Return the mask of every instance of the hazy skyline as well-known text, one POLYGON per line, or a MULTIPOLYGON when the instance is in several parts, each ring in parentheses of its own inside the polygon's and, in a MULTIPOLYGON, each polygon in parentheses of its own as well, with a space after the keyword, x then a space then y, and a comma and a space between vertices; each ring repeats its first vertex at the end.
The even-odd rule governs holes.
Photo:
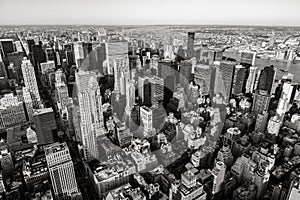
POLYGON ((95 24, 104 25, 115 24, 119 25, 132 24, 140 25, 145 24, 197 24, 236 25, 256 25, 287 26, 300 26, 300 15, 299 11, 300 5, 300 0, 246 0, 208 0, 204 1, 200 0, 153 0, 149 1, 133 0, 36 0, 1 0, 0 5, 0 25, 21 24, 95 24))

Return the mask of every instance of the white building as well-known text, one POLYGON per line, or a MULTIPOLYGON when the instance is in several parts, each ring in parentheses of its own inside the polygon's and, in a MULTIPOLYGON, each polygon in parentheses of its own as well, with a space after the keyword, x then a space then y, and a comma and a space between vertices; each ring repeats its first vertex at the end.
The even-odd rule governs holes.
POLYGON ((292 97, 293 99, 293 94, 296 88, 295 87, 296 85, 288 82, 283 84, 282 94, 278 104, 277 110, 276 111, 279 116, 283 117, 286 112, 288 111, 290 104, 291 106, 292 97))
POLYGON ((114 79, 114 91, 116 92, 120 92, 121 95, 125 95, 125 89, 126 91, 125 85, 129 78, 129 61, 127 57, 122 57, 120 58, 115 58, 113 61, 114 79))
POLYGON ((9 93, 11 94, 5 94, 0 100, 0 127, 2 128, 6 128, 13 127, 19 125, 23 125, 21 124, 26 123, 26 118, 23 105, 23 102, 18 100, 18 97, 14 96, 13 93, 9 93))
POLYGON ((80 70, 76 73, 76 81, 78 92, 78 96, 80 116, 80 120, 81 136, 83 144, 84 154, 85 159, 90 160, 98 157, 98 144, 96 140, 97 136, 104 134, 103 116, 102 107, 102 103, 100 91, 100 88, 97 81, 97 77, 95 73, 91 72, 87 72, 80 70))
POLYGON ((248 78, 246 84, 246 93, 253 93, 253 90, 257 89, 255 87, 254 89, 256 78, 257 80, 257 67, 251 66, 249 69, 249 73, 248 78))
POLYGON ((212 174, 214 178, 213 183, 212 193, 215 194, 216 194, 221 191, 222 185, 224 181, 226 169, 226 167, 224 163, 220 161, 217 161, 215 166, 212 171, 212 174))
POLYGON ((35 73, 34 68, 30 62, 27 58, 22 59, 22 63, 21 67, 24 81, 25 87, 27 87, 32 99, 34 108, 39 108, 40 104, 41 106, 41 101, 40 97, 37 83, 35 73))
POLYGON ((150 135, 153 129, 152 116, 152 110, 149 108, 145 106, 141 106, 143 107, 140 107, 140 117, 141 123, 143 127, 143 132, 145 136, 149 135, 149 133, 150 135))
MULTIPOLYGON (((135 84, 134 80, 128 80, 126 83, 126 111, 130 111, 132 110, 130 109, 134 106, 135 102, 135 84)), ((127 112, 129 113, 131 112, 127 112)))
POLYGON ((278 136, 280 128, 282 124, 281 120, 276 116, 272 116, 274 117, 271 117, 268 123, 267 129, 268 133, 278 136))
POLYGON ((46 158, 47 164, 49 171, 54 193, 57 199, 77 198, 81 196, 80 192, 77 185, 74 168, 71 156, 70 155, 69 149, 66 143, 54 143, 44 147, 46 158))

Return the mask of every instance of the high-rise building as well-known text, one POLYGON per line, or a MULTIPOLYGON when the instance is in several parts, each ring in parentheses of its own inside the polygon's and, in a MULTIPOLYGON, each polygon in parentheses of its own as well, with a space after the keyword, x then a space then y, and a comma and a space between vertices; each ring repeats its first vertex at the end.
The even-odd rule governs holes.
POLYGON ((126 83, 126 107, 131 110, 132 106, 133 107, 135 103, 135 84, 134 80, 128 80, 126 83))
POLYGON ((224 181, 225 178, 226 166, 223 161, 217 161, 215 166, 212 171, 212 174, 214 178, 213 180, 213 184, 212 193, 215 195, 221 191, 222 185, 224 181))
POLYGON ((69 101, 69 97, 67 85, 64 82, 56 84, 55 88, 56 88, 57 101, 58 107, 59 110, 61 114, 65 112, 66 112, 67 106, 69 101))
POLYGON ((232 94, 235 95, 239 95, 243 93, 244 92, 244 88, 246 81, 247 69, 241 65, 236 65, 235 68, 233 80, 232 87, 232 94))
POLYGON ((283 84, 282 92, 281 97, 279 100, 278 106, 276 111, 279 116, 283 117, 284 115, 288 110, 290 105, 293 103, 296 92, 298 86, 299 85, 287 82, 283 84))
POLYGON ((256 199, 260 199, 265 191, 268 184, 268 183, 270 176, 269 172, 267 172, 263 169, 258 169, 255 174, 255 177, 254 182, 258 189, 256 196, 256 199))
POLYGON ((97 59, 96 60, 97 66, 101 74, 103 74, 104 66, 104 62, 106 59, 105 44, 106 43, 102 43, 97 47, 95 48, 96 50, 97 59))
POLYGON ((81 199, 81 194, 77 185, 74 168, 72 160, 69 149, 66 143, 54 143, 44 147, 46 158, 47 164, 56 200, 57 199, 67 200, 68 199, 81 199))
POLYGON ((265 69, 261 70, 260 75, 258 81, 257 91, 258 90, 264 90, 268 92, 270 95, 275 78, 276 72, 277 71, 273 68, 275 67, 271 65, 263 68, 265 69))
POLYGON ((203 95, 211 94, 210 93, 212 89, 211 86, 213 86, 213 83, 211 82, 215 81, 212 79, 212 68, 207 65, 199 64, 197 64, 194 69, 194 80, 196 84, 200 86, 200 90, 203 95))
POLYGON ((26 121, 26 117, 23 105, 23 102, 18 99, 18 97, 14 96, 13 93, 9 93, 11 94, 5 94, 0 100, 0 128, 7 128, 5 129, 19 125, 23 125, 26 121))
POLYGON ((46 62, 47 61, 45 53, 43 49, 42 45, 38 44, 38 45, 33 44, 32 47, 32 54, 33 58, 32 62, 34 67, 35 67, 35 71, 37 75, 38 73, 39 71, 40 73, 40 63, 46 62))
POLYGON ((41 101, 40 97, 37 83, 35 73, 34 68, 30 62, 30 61, 25 58, 22 61, 22 65, 21 67, 24 81, 25 87, 27 87, 32 99, 34 108, 39 108, 41 101))
POLYGON ((271 98, 271 96, 266 92, 268 91, 259 90, 261 91, 256 91, 253 96, 253 103, 252 110, 253 112, 263 114, 264 111, 268 111, 269 106, 271 98))
POLYGON ((149 108, 145 106, 141 106, 143 107, 140 107, 140 118, 141 124, 143 128, 143 132, 144 136, 149 136, 147 135, 151 134, 153 128, 152 117, 152 110, 149 108))
POLYGON ((191 58, 194 57, 194 47, 195 33, 193 32, 188 32, 188 36, 187 51, 187 56, 189 60, 191 58))
POLYGON ((271 117, 268 123, 267 129, 268 133, 272 134, 273 135, 278 136, 280 129, 280 128, 282 124, 281 120, 277 117, 279 116, 275 116, 271 117))
POLYGON ((47 74, 51 72, 55 71, 55 62, 52 60, 42 63, 40 63, 41 73, 43 74, 47 74))
POLYGON ((121 95, 125 95, 125 89, 126 91, 125 84, 129 78, 129 62, 128 58, 124 57, 119 57, 121 58, 115 58, 114 61, 113 70, 114 68, 114 91, 116 92, 120 92, 121 95))
POLYGON ((22 91, 23 97, 26 110, 27 120, 32 123, 33 121, 33 105, 30 93, 29 94, 28 88, 24 87, 23 86, 22 91))
POLYGON ((223 54, 222 50, 218 49, 213 49, 205 47, 200 47, 196 52, 196 57, 197 63, 198 63, 211 66, 215 61, 220 61, 222 60, 222 56, 223 54))
POLYGON ((204 185, 203 185, 198 181, 197 180, 197 174, 196 176, 197 171, 196 169, 192 169, 187 171, 181 175, 181 183, 175 182, 175 181, 171 183, 171 187, 169 195, 169 199, 180 200, 192 199, 203 200, 207 199, 207 194, 204 190, 204 185))
POLYGON ((144 104, 149 105, 151 104, 151 85, 149 79, 151 78, 147 76, 142 76, 144 77, 139 77, 138 82, 138 95, 141 99, 144 104))
POLYGON ((33 117, 34 124, 36 131, 38 139, 39 144, 47 144, 52 143, 55 141, 55 137, 57 133, 57 128, 53 110, 52 108, 45 108, 41 109, 38 109, 34 110, 33 117))
POLYGON ((107 66, 106 70, 104 70, 106 73, 112 75, 114 72, 114 60, 117 58, 128 58, 128 42, 126 41, 113 41, 106 43, 106 54, 107 66))
POLYGON ((47 61, 54 61, 56 63, 57 62, 56 58, 56 54, 53 48, 46 48, 45 51, 47 61))
POLYGON ((255 126, 255 130, 259 131, 263 133, 265 132, 263 131, 265 131, 268 120, 268 111, 263 111, 263 113, 257 113, 257 116, 255 126))
POLYGON ((152 105, 158 105, 158 103, 164 100, 164 81, 163 79, 156 76, 154 76, 150 78, 149 81, 151 85, 151 101, 152 105))
POLYGON ((241 52, 241 62, 239 62, 243 65, 248 66, 253 66, 255 63, 256 56, 256 52, 249 52, 243 51, 245 52, 241 52))
POLYGON ((193 80, 192 67, 193 69, 192 62, 189 60, 184 60, 186 61, 181 61, 180 66, 180 75, 179 79, 180 83, 183 87, 186 87, 189 83, 189 82, 193 80))
POLYGON ((75 62, 78 69, 80 67, 82 63, 84 58, 83 43, 84 42, 75 42, 74 45, 74 52, 75 62))
POLYGON ((222 94, 224 99, 228 102, 231 96, 232 86, 233 79, 235 67, 235 62, 227 61, 221 61, 220 64, 216 65, 215 64, 216 70, 215 84, 214 88, 215 90, 214 94, 222 94))
POLYGON ((255 88, 254 88, 257 77, 257 67, 251 66, 249 69, 249 73, 246 85, 246 93, 253 93, 253 90, 257 89, 255 88))
POLYGON ((5 55, 5 56, 10 53, 15 52, 14 44, 13 43, 13 39, 1 39, 0 41, 0 45, 3 55, 5 55))
POLYGON ((100 92, 100 88, 97 81, 97 77, 96 73, 92 72, 87 72, 80 70, 76 73, 76 81, 78 93, 79 108, 80 114, 80 123, 82 143, 83 143, 84 157, 86 160, 90 160, 94 158, 98 158, 98 142, 96 141, 96 137, 103 134, 103 129, 104 127, 103 122, 102 101, 100 92))
POLYGON ((164 60, 166 61, 158 61, 157 66, 157 67, 158 72, 157 73, 159 77, 165 79, 169 76, 173 76, 175 80, 173 81, 178 81, 177 78, 178 71, 177 66, 175 62, 168 60, 164 60))

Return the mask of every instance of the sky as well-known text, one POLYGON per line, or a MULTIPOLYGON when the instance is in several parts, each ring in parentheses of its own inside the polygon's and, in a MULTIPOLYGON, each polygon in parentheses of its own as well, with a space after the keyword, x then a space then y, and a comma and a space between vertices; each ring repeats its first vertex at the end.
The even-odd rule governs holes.
POLYGON ((0 0, 0 25, 30 24, 87 24, 110 25, 138 25, 161 24, 201 24, 206 25, 210 24, 215 25, 259 25, 282 26, 300 26, 300 0, 0 0))

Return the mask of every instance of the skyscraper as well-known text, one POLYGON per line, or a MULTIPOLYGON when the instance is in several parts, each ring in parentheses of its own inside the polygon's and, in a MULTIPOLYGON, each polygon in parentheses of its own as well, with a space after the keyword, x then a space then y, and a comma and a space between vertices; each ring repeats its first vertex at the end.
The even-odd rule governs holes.
POLYGON ((119 57, 121 58, 115 58, 114 61, 113 70, 114 68, 114 91, 116 92, 120 92, 121 95, 125 95, 125 89, 126 91, 125 84, 129 78, 129 62, 128 58, 124 57, 119 57))
POLYGON ((197 50, 196 55, 196 59, 198 63, 208 65, 210 66, 211 65, 215 62, 213 61, 221 61, 222 59, 223 51, 222 51, 219 49, 213 49, 205 47, 203 47, 198 49, 197 50))
POLYGON ((189 82, 193 80, 192 68, 193 66, 192 67, 192 62, 189 60, 185 60, 187 61, 182 61, 180 64, 180 78, 179 76, 180 83, 183 87, 187 86, 189 83, 189 82))
POLYGON ((134 80, 128 80, 126 83, 126 105, 127 109, 128 109, 132 110, 130 109, 134 106, 135 102, 135 85, 134 80))
POLYGON ((25 105, 26 110, 27 120, 32 123, 33 121, 33 105, 32 100, 30 94, 28 90, 28 88, 24 87, 22 89, 23 98, 25 105))
POLYGON ((15 51, 13 41, 13 39, 2 39, 1 38, 0 43, 1 47, 0 45, 3 55, 7 56, 6 55, 15 51))
POLYGON ((140 107, 140 117, 141 125, 143 128, 143 133, 146 138, 149 134, 151 134, 153 128, 152 117, 152 112, 151 108, 145 107, 147 106, 144 106, 140 107))
POLYGON ((97 57, 96 61, 97 59, 96 63, 99 70, 102 75, 103 73, 103 66, 104 68, 103 64, 106 59, 105 44, 106 43, 102 43, 97 47, 96 48, 96 57, 97 57))
POLYGON ((38 109, 34 110, 33 117, 34 124, 35 126, 38 139, 38 142, 41 144, 46 144, 51 143, 55 141, 55 137, 57 129, 56 123, 53 110, 52 108, 45 108, 43 109, 38 109))
POLYGON ((266 92, 268 91, 261 90, 256 92, 255 91, 253 98, 253 105, 252 110, 253 112, 262 114, 265 112, 263 111, 268 111, 269 106, 271 98, 271 96, 266 92))
POLYGON ((49 171, 52 184, 56 200, 57 199, 61 199, 65 200, 70 199, 81 199, 81 194, 78 188, 76 180, 74 168, 71 156, 70 155, 69 149, 66 143, 54 143, 44 147, 46 158, 47 164, 49 171))
POLYGON ((103 134, 103 126, 104 128, 103 122, 102 101, 101 99, 100 88, 97 81, 97 75, 92 72, 87 72, 80 70, 76 73, 76 81, 78 93, 78 97, 80 114, 80 119, 81 136, 83 145, 84 153, 84 157, 86 160, 90 160, 94 158, 98 158, 98 144, 96 140, 96 137, 103 134))
POLYGON ((241 64, 247 66, 253 66, 255 63, 256 56, 256 52, 248 52, 244 51, 246 52, 241 52, 241 64))
POLYGON ((211 82, 215 80, 212 79, 212 68, 207 65, 199 64, 195 66, 194 73, 194 80, 196 84, 200 86, 201 93, 204 95, 210 94, 211 90, 211 82))
POLYGON ((252 93, 255 88, 254 89, 256 79, 257 77, 257 67, 251 66, 249 69, 249 73, 248 78, 246 84, 246 93, 252 93))
POLYGON ((281 97, 279 100, 278 106, 276 111, 279 116, 283 117, 284 115, 288 110, 290 106, 293 102, 298 85, 291 83, 287 82, 283 84, 283 87, 281 97))
POLYGON ((268 92, 270 95, 275 78, 276 72, 273 65, 270 66, 264 67, 263 71, 262 69, 261 71, 258 82, 257 90, 264 90, 268 92))
POLYGON ((144 104, 149 105, 151 104, 151 84, 149 79, 151 78, 147 76, 142 76, 144 77, 139 77, 138 82, 138 95, 141 99, 144 104))
POLYGON ((193 57, 194 57, 194 45, 195 33, 193 32, 188 32, 188 36, 187 51, 187 55, 188 59, 189 59, 193 57))
POLYGON ((212 171, 213 178, 213 186, 212 191, 213 195, 215 195, 221 191, 221 188, 225 178, 226 166, 223 161, 217 161, 215 166, 212 171))
POLYGON ((34 108, 39 108, 39 107, 41 103, 38 87, 35 74, 34 68, 30 62, 30 61, 25 58, 22 61, 22 65, 21 67, 24 81, 25 87, 27 87, 32 99, 34 108))
POLYGON ((25 124, 26 120, 25 111, 24 112, 23 102, 19 100, 16 96, 13 95, 13 93, 9 93, 11 94, 5 94, 0 100, 0 128, 7 128, 5 129, 12 127, 25 124))
POLYGON ((74 45, 74 50, 75 62, 78 69, 80 67, 82 62, 84 58, 83 43, 84 42, 75 42, 74 45))
POLYGON ((151 101, 152 105, 158 105, 158 103, 164 99, 164 81, 163 79, 156 76, 154 76, 149 79, 151 86, 151 101))
POLYGON ((232 85, 235 67, 235 62, 226 61, 222 61, 221 63, 220 61, 220 65, 215 65, 216 69, 215 86, 215 94, 222 94, 225 100, 225 101, 229 101, 230 97, 231 97, 232 85))
POLYGON ((117 58, 128 58, 128 42, 122 41, 113 41, 106 43, 106 50, 105 48, 106 54, 107 64, 106 73, 112 75, 114 72, 114 60, 117 58))
POLYGON ((232 94, 235 95, 239 95, 243 93, 244 92, 244 88, 246 81, 246 77, 247 69, 241 65, 236 65, 233 79, 232 88, 232 94))

